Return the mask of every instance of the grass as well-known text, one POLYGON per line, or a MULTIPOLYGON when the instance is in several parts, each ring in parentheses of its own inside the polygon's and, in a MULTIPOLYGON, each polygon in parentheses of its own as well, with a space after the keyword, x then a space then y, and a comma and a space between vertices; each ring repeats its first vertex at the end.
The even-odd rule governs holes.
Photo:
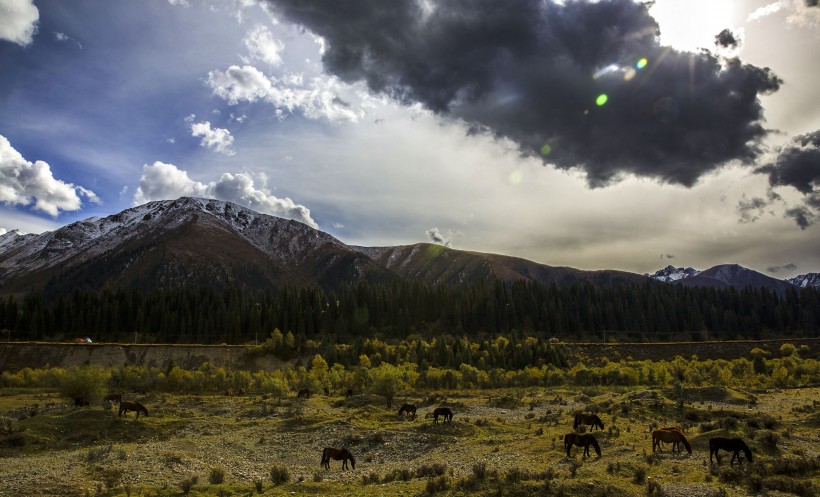
POLYGON ((416 392, 419 408, 416 420, 401 418, 378 397, 365 396, 352 400, 317 395, 304 402, 289 397, 281 403, 253 395, 229 398, 221 395, 150 395, 142 400, 152 415, 119 419, 114 408, 102 405, 74 408, 51 393, 18 391, 0 393, 0 418, 10 419, 10 431, 0 433, 0 495, 33 494, 44 480, 53 478, 53 495, 161 496, 278 495, 504 495, 554 495, 579 496, 664 495, 678 487, 680 494, 741 496, 751 491, 785 491, 808 496, 818 488, 820 469, 816 443, 820 430, 813 408, 820 399, 820 388, 756 392, 754 402, 725 401, 742 395, 709 389, 681 405, 667 390, 615 388, 578 389, 566 388, 451 392, 435 398, 432 392, 416 392), (605 422, 606 430, 594 432, 604 456, 582 457, 582 449, 574 447, 568 460, 561 439, 572 430, 572 414, 580 410, 597 412, 605 422), (708 438, 718 435, 743 437, 754 450, 756 461, 742 470, 728 466, 729 454, 721 454, 724 462, 719 468, 708 464, 708 438), (682 425, 694 449, 693 455, 672 453, 670 447, 653 455, 649 435, 653 425, 682 425), (357 458, 355 470, 341 471, 341 462, 331 461, 330 471, 319 467, 322 447, 346 445, 357 458), (434 425, 425 415, 438 405, 448 405, 456 412, 452 423, 434 425), (36 416, 18 416, 37 402, 41 408, 36 416), (707 493, 691 492, 692 484, 707 493))

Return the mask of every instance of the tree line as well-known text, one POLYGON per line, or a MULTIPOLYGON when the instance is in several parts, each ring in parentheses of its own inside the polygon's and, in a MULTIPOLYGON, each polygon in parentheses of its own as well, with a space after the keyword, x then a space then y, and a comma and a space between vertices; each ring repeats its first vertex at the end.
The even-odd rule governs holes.
POLYGON ((202 287, 147 290, 141 288, 97 291, 76 290, 69 295, 48 299, 35 293, 18 299, 10 295, 0 301, 0 331, 16 340, 60 340, 89 336, 98 341, 176 343, 253 343, 268 337, 274 328, 291 333, 299 346, 325 336, 348 343, 359 337, 406 338, 412 336, 510 335, 552 337, 599 341, 681 341, 717 339, 788 337, 816 337, 820 322, 820 292, 816 289, 788 289, 783 296, 762 288, 731 289, 693 288, 652 282, 606 287, 585 283, 561 286, 529 282, 484 281, 453 286, 406 282, 346 285, 334 291, 287 287, 258 291, 239 288, 202 287))

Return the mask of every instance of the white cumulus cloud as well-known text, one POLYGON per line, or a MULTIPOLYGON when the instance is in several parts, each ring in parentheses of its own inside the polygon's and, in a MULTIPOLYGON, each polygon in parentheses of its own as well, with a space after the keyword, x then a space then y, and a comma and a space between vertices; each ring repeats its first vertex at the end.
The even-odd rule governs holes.
POLYGON ((216 152, 229 156, 236 155, 233 146, 234 139, 229 130, 221 128, 211 128, 210 122, 206 121, 205 122, 191 123, 190 125, 192 136, 202 138, 200 144, 204 147, 208 148, 216 152))
POLYGON ((36 31, 39 18, 39 12, 32 0, 0 0, 0 39, 9 41, 24 46, 30 44, 36 31))
POLYGON ((244 40, 244 44, 248 51, 252 59, 263 61, 275 67, 282 65, 283 61, 280 54, 284 50, 285 46, 283 42, 275 38, 269 29, 262 25, 257 25, 248 32, 244 40))
POLYGON ((145 164, 139 186, 134 195, 134 204, 138 205, 155 200, 170 200, 185 196, 212 198, 233 202, 263 213, 302 222, 317 229, 317 224, 312 218, 308 208, 295 202, 289 198, 279 198, 270 194, 262 184, 260 188, 255 185, 253 175, 246 173, 225 173, 216 181, 201 183, 190 178, 187 172, 178 168, 174 165, 157 161, 151 165, 145 164))
POLYGON ((0 134, 0 202, 15 205, 21 205, 25 206, 33 204, 33 208, 56 217, 60 211, 70 211, 79 210, 82 205, 81 196, 85 196, 91 202, 99 203, 100 199, 91 190, 55 179, 49 165, 43 161, 29 162, 16 150, 12 146, 8 139, 0 134))
POLYGON ((339 96, 342 87, 335 77, 319 76, 305 82, 301 76, 288 75, 281 78, 269 77, 252 65, 232 66, 225 71, 216 70, 209 72, 207 81, 214 94, 233 105, 243 101, 254 102, 261 100, 273 105, 277 111, 277 115, 299 111, 305 116, 311 119, 324 118, 331 122, 358 122, 363 115, 363 111, 354 110, 351 105, 339 96))

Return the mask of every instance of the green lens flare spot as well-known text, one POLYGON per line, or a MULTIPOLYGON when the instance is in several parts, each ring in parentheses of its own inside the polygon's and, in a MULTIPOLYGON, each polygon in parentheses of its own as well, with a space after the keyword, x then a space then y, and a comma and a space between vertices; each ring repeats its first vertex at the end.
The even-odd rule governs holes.
POLYGON ((596 99, 596 103, 598 106, 602 106, 606 104, 608 100, 608 96, 605 94, 600 94, 596 99))
POLYGON ((637 61, 636 66, 638 70, 642 69, 646 67, 648 63, 648 60, 645 58, 641 58, 641 59, 637 61))
POLYGON ((519 184, 522 182, 524 176, 522 171, 518 170, 511 172, 508 179, 509 183, 514 185, 519 184))
POLYGON ((552 149, 552 147, 548 144, 546 144, 542 146, 540 150, 540 154, 543 156, 547 156, 551 153, 552 149))

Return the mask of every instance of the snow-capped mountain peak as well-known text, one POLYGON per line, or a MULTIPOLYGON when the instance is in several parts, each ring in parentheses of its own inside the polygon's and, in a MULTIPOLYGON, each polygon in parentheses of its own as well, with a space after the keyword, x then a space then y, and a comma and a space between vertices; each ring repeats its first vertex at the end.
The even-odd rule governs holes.
POLYGON ((787 279, 786 281, 796 286, 801 288, 816 287, 820 287, 820 273, 806 273, 808 274, 799 275, 795 277, 787 279))
POLYGON ((691 267, 683 268, 676 268, 669 264, 667 267, 659 270, 652 274, 644 274, 646 276, 659 281, 670 282, 678 281, 690 277, 695 276, 701 272, 691 267))

